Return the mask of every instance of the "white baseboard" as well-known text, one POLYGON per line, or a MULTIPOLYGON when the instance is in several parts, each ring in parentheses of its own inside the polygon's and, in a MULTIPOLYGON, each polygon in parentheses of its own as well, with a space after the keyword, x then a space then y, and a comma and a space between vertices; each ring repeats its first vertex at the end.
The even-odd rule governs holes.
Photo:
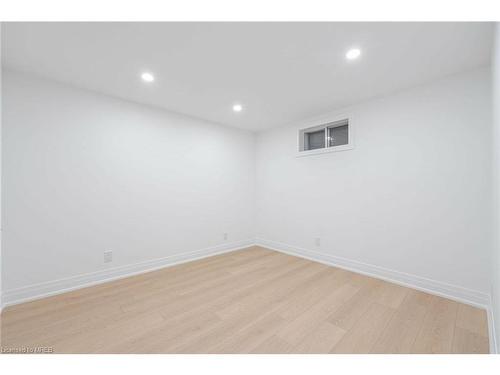
POLYGON ((495 321, 492 307, 493 305, 491 299, 488 308, 485 310, 487 311, 489 338, 490 354, 498 354, 498 349, 496 339, 495 321))
POLYGON ((410 274, 405 273, 358 261, 331 255, 297 247, 278 242, 262 239, 257 239, 255 244, 274 250, 333 266, 349 270, 358 273, 389 281, 390 282, 420 290, 471 305, 477 306, 483 308, 489 307, 490 298, 489 294, 433 280, 410 274))
POLYGON ((156 259, 135 264, 117 267, 58 280, 35 284, 20 288, 4 291, 2 296, 3 308, 13 305, 62 293, 131 276, 159 269, 224 253, 243 249, 255 244, 254 239, 249 239, 212 247, 190 252, 168 256, 163 258, 156 259))

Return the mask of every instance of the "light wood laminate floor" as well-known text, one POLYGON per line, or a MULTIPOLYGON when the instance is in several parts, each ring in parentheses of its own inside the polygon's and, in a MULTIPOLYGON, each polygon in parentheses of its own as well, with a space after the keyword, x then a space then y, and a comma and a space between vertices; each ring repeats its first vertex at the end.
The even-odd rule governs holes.
POLYGON ((7 308, 2 312, 1 343, 4 348, 24 347, 53 347, 55 353, 488 353, 487 317, 484 310, 337 268, 257 247, 247 249, 203 259, 7 308))

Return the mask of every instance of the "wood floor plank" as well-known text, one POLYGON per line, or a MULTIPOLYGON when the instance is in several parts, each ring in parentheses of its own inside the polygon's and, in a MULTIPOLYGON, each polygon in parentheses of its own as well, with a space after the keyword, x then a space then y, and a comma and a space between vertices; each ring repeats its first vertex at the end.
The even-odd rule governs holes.
POLYGON ((373 279, 369 279, 354 296, 347 301, 338 309, 332 313, 328 319, 328 321, 346 330, 350 330, 359 320, 373 303, 374 297, 381 286, 383 282, 373 279))
POLYGON ((278 332, 277 336, 294 346, 298 345, 301 341, 306 336, 319 325, 326 320, 331 313, 339 308, 360 289, 347 283, 325 295, 325 298, 314 305, 296 318, 288 322, 288 324, 278 332))
POLYGON ((259 318, 262 311, 272 312, 282 302, 282 297, 287 295, 290 290, 304 282, 309 278, 314 276, 319 270, 323 269, 322 265, 306 263, 303 267, 284 274, 266 283, 266 291, 253 292, 248 294, 228 308, 223 308, 217 312, 222 321, 220 325, 198 337, 190 338, 188 343, 183 343, 172 349, 176 352, 185 353, 202 353, 209 348, 226 339, 233 334, 255 323, 259 318))
POLYGON ((460 304, 458 308, 457 317, 457 326, 484 337, 488 337, 488 325, 487 316, 485 310, 464 304, 460 304))
POLYGON ((418 291, 409 290, 405 298, 375 344, 371 351, 373 353, 390 353, 394 354, 411 353, 414 342, 421 329, 430 304, 432 300, 432 296, 418 291))
POLYGON ((296 288, 307 282, 308 279, 312 278, 326 268, 323 265, 310 263, 274 279, 267 283, 265 290, 256 289, 226 307, 219 310, 218 313, 223 319, 251 309, 254 309, 258 303, 263 308, 269 308, 274 303, 278 303, 284 298, 288 298, 290 293, 296 288))
POLYGON ((348 271, 258 247, 251 248, 206 258, 6 308, 1 315, 0 336, 2 347, 40 346, 53 347, 56 353, 339 353, 488 353, 488 329, 485 311, 480 309, 348 271))
POLYGON ((144 330, 161 327, 164 319, 156 312, 137 315, 130 319, 113 322, 102 328, 89 330, 79 334, 79 340, 75 341, 73 337, 68 337, 62 340, 57 341, 53 346, 57 353, 94 353, 105 352, 105 348, 110 345, 115 344, 118 338, 121 340, 129 340, 132 338, 141 336, 144 330))
MULTIPOLYGON (((332 272, 331 268, 328 268, 323 271, 319 272, 314 276, 289 293, 284 303, 275 311, 286 320, 291 321, 308 310, 322 300, 332 291, 337 289, 347 283, 351 284, 352 279, 350 273, 346 273, 339 269, 332 272)), ((359 288, 359 286, 353 285, 353 287, 359 288)))
POLYGON ((436 298, 426 315, 424 322, 415 342, 413 346, 412 352, 419 353, 451 353, 456 322, 458 303, 442 298, 436 298))
POLYGON ((395 309, 399 307, 405 298, 409 291, 409 289, 398 285, 387 282, 382 282, 379 288, 375 292, 372 298, 379 304, 395 309))
POLYGON ((220 323, 220 319, 212 312, 208 311, 202 312, 195 312, 183 315, 177 319, 164 322, 161 327, 154 327, 151 329, 144 329, 141 335, 114 343, 107 348, 105 352, 110 353, 169 353, 171 348, 175 346, 179 337, 198 336, 201 331, 208 330, 220 323))
POLYGON ((241 353, 248 353, 257 347, 272 336, 279 328, 285 324, 285 320, 277 314, 271 313, 265 315, 254 323, 235 333, 219 343, 208 349, 206 352, 211 353, 220 353, 224 354, 241 353))
POLYGON ((452 352, 456 354, 485 354, 489 353, 489 343, 488 338, 460 327, 456 327, 455 330, 453 343, 452 352))
POLYGON ((279 337, 274 335, 267 339, 262 343, 255 348, 250 351, 250 353, 255 354, 287 354, 292 353, 294 349, 292 345, 279 337))
POLYGON ((296 353, 314 354, 321 353, 329 353, 339 341, 343 338, 346 333, 346 331, 326 321, 324 321, 301 340, 299 344, 294 347, 292 351, 296 353))
POLYGON ((394 314, 395 310, 385 306, 373 302, 358 323, 352 327, 332 349, 331 353, 347 353, 366 354, 370 352, 394 314))

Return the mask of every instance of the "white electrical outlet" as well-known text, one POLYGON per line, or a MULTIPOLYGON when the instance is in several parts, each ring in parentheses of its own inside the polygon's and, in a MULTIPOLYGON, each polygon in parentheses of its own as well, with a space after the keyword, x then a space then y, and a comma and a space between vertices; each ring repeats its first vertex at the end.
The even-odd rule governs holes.
POLYGON ((315 244, 318 248, 321 244, 321 242, 320 238, 315 238, 315 244))
POLYGON ((113 258, 113 252, 110 250, 106 250, 108 251, 104 251, 104 263, 108 263, 112 262, 113 258))
POLYGON ((228 233, 224 233, 223 236, 224 240, 226 241, 228 238, 228 233))

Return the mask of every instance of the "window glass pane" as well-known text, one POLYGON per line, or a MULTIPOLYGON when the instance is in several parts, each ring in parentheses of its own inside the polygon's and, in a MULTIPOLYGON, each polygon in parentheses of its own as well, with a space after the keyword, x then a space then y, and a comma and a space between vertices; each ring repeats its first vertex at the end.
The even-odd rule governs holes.
POLYGON ((323 148, 325 147, 325 131, 326 130, 322 129, 321 130, 312 132, 304 133, 304 150, 311 150, 323 148))
POLYGON ((347 145, 348 143, 348 125, 343 125, 341 126, 328 128, 328 147, 331 147, 343 145, 347 145))

